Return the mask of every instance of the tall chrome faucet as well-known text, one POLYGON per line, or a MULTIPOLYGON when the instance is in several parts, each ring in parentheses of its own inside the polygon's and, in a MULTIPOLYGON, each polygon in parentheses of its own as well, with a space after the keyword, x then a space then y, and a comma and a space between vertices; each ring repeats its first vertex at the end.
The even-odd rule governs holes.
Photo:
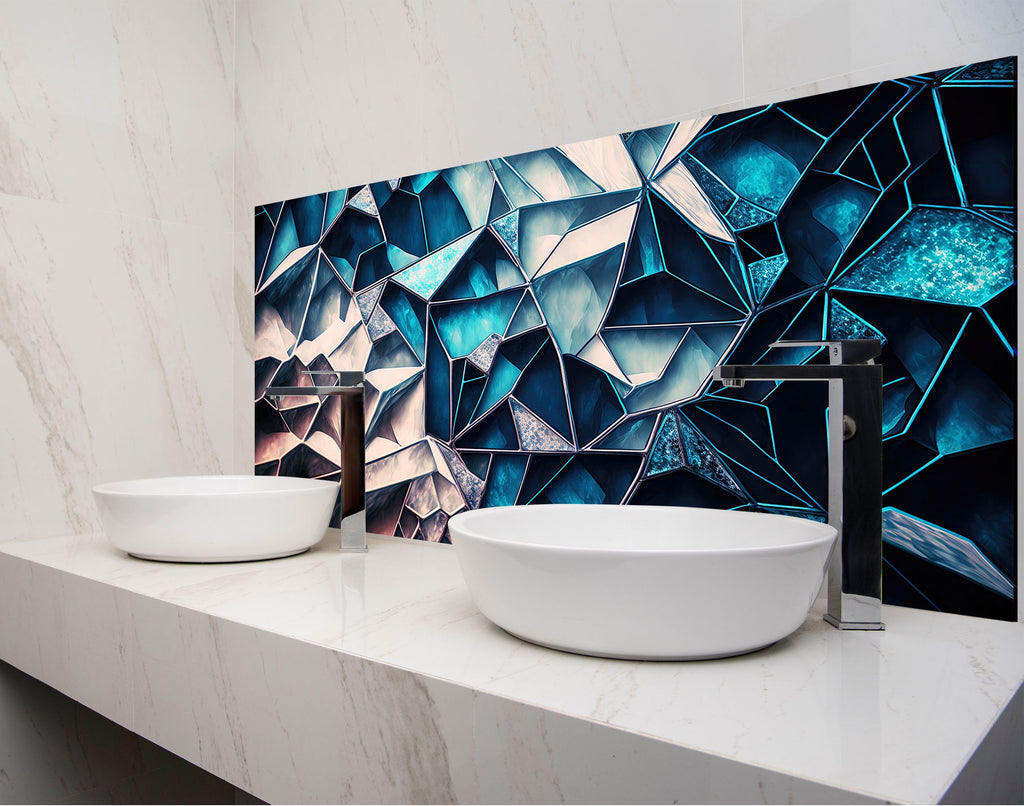
POLYGON ((797 365, 722 365, 714 369, 713 377, 729 387, 741 387, 747 381, 829 381, 828 436, 828 522, 838 530, 838 543, 829 562, 825 620, 839 629, 884 630, 881 618, 882 534, 882 429, 882 367, 873 363, 882 348, 878 338, 828 341, 777 341, 769 347, 827 347, 830 363, 797 365))
POLYGON ((365 465, 363 372, 333 371, 306 371, 308 375, 334 375, 333 385, 269 387, 264 391, 267 398, 279 400, 284 397, 303 396, 338 396, 340 400, 340 421, 338 425, 341 444, 341 476, 339 491, 341 552, 363 552, 367 550, 365 527, 365 465))

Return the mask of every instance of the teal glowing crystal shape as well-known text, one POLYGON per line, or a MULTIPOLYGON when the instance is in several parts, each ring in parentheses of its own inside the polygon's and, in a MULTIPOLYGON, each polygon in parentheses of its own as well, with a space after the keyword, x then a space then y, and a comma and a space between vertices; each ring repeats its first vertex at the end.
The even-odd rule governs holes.
POLYGON ((1011 232, 966 209, 919 207, 910 211, 892 230, 853 265, 837 284, 836 288, 960 305, 982 306, 1014 283, 1014 238, 1011 232))

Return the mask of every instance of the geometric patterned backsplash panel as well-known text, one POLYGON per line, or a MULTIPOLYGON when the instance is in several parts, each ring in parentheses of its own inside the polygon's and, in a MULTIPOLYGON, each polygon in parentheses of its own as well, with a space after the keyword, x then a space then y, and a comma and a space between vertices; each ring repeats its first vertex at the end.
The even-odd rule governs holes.
POLYGON ((1016 59, 1007 58, 269 204, 256 207, 256 472, 338 479, 340 462, 337 397, 266 399, 267 385, 297 385, 308 370, 365 370, 367 531, 446 542, 448 517, 468 507, 567 502, 677 505, 759 510, 825 519, 827 384, 752 383, 730 390, 710 380, 716 364, 822 362, 815 348, 767 348, 776 339, 880 338, 884 376, 884 595, 890 603, 1013 620, 1016 616, 1016 59))

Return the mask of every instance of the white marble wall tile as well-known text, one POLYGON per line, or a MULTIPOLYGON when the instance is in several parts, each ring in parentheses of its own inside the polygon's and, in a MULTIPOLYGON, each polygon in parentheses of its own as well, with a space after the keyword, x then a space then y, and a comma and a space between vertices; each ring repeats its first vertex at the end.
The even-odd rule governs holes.
POLYGON ((231 464, 234 306, 231 294, 233 161, 234 8, 231 0, 194 0, 173 4, 78 0, 11 0, 0 5, 4 45, 0 58, 0 274, 0 366, 5 370, 8 425, 0 439, 0 540, 94 530, 97 524, 89 488, 103 479, 171 472, 218 472, 231 464))
POLYGON ((953 66, 980 58, 992 58, 1019 53, 1024 36, 1024 9, 1014 0, 977 0, 943 3, 921 0, 794 0, 782 4, 769 0, 748 0, 743 7, 744 89, 748 98, 879 67, 866 81, 897 77, 911 73, 953 66), (981 51, 987 55, 964 57, 981 51))
POLYGON ((956 66, 1024 53, 1024 34, 1016 33, 975 44, 937 50, 935 55, 926 57, 901 55, 886 63, 854 70, 844 74, 820 78, 806 83, 748 94, 739 108, 751 107, 855 87, 956 66))
POLYGON ((244 0, 238 4, 236 216, 243 222, 254 204, 588 138, 676 116, 740 97, 739 0, 695 4, 680 2, 533 2, 518 0, 488 3, 419 1, 348 4, 244 0))
POLYGON ((4 430, 0 447, 13 460, 0 463, 0 539, 94 531, 98 525, 90 488, 99 481, 172 473, 220 472, 230 462, 232 443, 230 411, 232 302, 226 269, 231 263, 230 241, 221 230, 172 223, 15 196, 0 196, 0 361, 10 382, 5 401, 10 427, 4 430))
POLYGON ((677 119, 703 106, 735 98, 742 60, 733 34, 741 19, 739 2, 702 3, 700 7, 681 2, 585 3, 557 2, 461 3, 423 2, 423 29, 448 82, 439 82, 437 98, 424 97, 423 148, 427 153, 449 149, 462 160, 487 158, 631 129, 667 116, 677 119))
POLYGON ((225 0, 199 0, 170 4, 107 1, 53 0, 45 4, 14 0, 0 4, 0 29, 6 33, 0 63, 0 192, 207 226, 230 227, 232 182, 233 5, 225 0))

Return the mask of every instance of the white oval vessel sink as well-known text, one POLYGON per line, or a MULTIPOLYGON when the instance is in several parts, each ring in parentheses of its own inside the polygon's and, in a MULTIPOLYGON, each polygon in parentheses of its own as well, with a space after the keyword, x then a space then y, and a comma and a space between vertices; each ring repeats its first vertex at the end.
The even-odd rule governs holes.
POLYGON ((484 616, 511 634, 541 645, 586 655, 645 660, 687 660, 723 657, 754 651, 780 640, 802 625, 819 590, 837 531, 831 526, 794 517, 747 512, 676 507, 587 505, 500 506, 456 514, 449 522, 451 538, 470 593, 484 616))
POLYGON ((106 536, 117 548, 142 559, 185 562, 226 562, 278 558, 304 551, 322 539, 335 506, 339 485, 330 481, 274 476, 192 476, 124 481, 97 485, 93 490, 106 536))

